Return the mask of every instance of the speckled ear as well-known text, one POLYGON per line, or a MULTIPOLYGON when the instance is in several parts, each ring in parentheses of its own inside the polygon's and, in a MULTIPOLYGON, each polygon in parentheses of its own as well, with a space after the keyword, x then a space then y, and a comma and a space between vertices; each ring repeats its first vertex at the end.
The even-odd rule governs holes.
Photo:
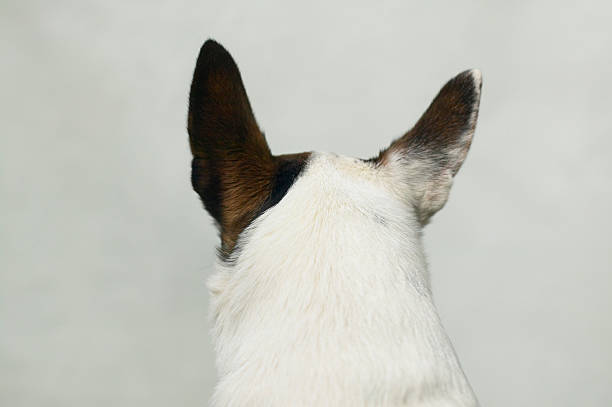
POLYGON ((201 48, 194 73, 189 99, 188 130, 191 150, 193 155, 192 166, 192 184, 195 191, 199 194, 206 209, 215 220, 220 230, 222 239, 221 252, 225 254, 231 252, 240 233, 255 217, 280 200, 302 168, 309 154, 299 154, 283 156, 273 156, 253 114, 238 67, 226 49, 213 40, 207 40, 201 48))
POLYGON ((447 200, 452 180, 461 167, 471 144, 478 116, 482 81, 481 73, 477 70, 469 70, 461 73, 452 79, 443 87, 414 127, 403 136, 396 140, 374 160, 379 165, 398 165, 405 170, 408 181, 416 192, 415 205, 419 211, 422 223, 426 223, 432 215, 442 207, 447 200))

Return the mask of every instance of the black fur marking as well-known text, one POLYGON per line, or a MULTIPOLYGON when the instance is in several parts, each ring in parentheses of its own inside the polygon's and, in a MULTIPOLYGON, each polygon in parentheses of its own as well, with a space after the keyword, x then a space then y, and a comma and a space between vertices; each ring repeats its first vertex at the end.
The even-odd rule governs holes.
MULTIPOLYGON (((301 174, 306 166, 308 155, 299 154, 284 156, 278 156, 278 168, 273 181, 273 185, 271 193, 258 210, 251 215, 251 219, 242 232, 248 230, 254 220, 281 201, 301 174)), ((228 265, 234 264, 240 256, 241 251, 245 238, 244 232, 238 236, 236 243, 231 250, 227 250, 222 247, 218 248, 218 255, 222 262, 228 265)))
POLYGON ((260 215, 281 201, 301 173, 307 162, 303 160, 288 160, 280 163, 274 180, 272 192, 260 209, 256 217, 260 215))

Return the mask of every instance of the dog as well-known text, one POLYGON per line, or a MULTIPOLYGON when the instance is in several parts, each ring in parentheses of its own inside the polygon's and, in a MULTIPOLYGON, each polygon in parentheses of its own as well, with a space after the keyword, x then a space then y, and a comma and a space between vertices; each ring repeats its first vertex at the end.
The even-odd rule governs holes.
POLYGON ((309 152, 285 155, 273 155, 256 121, 236 63, 226 49, 211 39, 204 43, 198 56, 189 97, 188 132, 192 156, 192 184, 218 228, 221 241, 214 275, 209 280, 218 382, 211 400, 212 406, 474 406, 479 405, 440 321, 434 304, 422 242, 422 229, 447 200, 453 180, 468 153, 477 121, 482 83, 479 70, 464 71, 445 84, 415 126, 372 159, 356 159, 330 153, 309 152))

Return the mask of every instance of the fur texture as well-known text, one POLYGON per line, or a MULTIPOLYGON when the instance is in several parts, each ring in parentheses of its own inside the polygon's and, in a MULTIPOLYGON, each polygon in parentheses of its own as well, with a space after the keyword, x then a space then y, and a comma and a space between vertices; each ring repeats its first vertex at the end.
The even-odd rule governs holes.
POLYGON ((452 181, 467 154, 475 127, 480 97, 481 78, 479 71, 467 71, 454 78, 442 89, 415 127, 372 160, 361 160, 328 153, 310 153, 285 157, 273 157, 254 121, 238 71, 229 54, 219 44, 206 42, 196 68, 190 101, 189 130, 194 160, 194 187, 219 226, 226 255, 219 258, 209 283, 219 379, 212 401, 213 406, 324 406, 477 406, 477 402, 441 324, 433 301, 421 238, 422 228, 447 200, 452 181), (221 81, 223 91, 215 94, 216 81, 221 81), (224 106, 220 111, 209 106, 224 106))
POLYGON ((191 87, 188 123, 191 150, 193 154, 192 167, 192 185, 219 226, 221 237, 220 254, 225 257, 229 256, 241 231, 261 212, 280 200, 305 163, 309 153, 276 156, 272 155, 266 141, 255 120, 238 68, 230 54, 215 41, 208 41, 201 47, 191 87))

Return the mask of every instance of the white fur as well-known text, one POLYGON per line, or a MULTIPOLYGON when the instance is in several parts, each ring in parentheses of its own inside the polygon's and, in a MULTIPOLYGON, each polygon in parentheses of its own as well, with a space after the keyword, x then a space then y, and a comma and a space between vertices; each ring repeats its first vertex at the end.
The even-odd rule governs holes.
POLYGON ((258 218, 240 236, 238 253, 232 263, 218 263, 216 272, 209 281, 217 356, 217 366, 220 379, 212 400, 214 406, 366 406, 476 406, 477 402, 441 324, 433 302, 421 240, 421 224, 412 208, 411 197, 415 191, 395 173, 397 166, 378 167, 352 158, 317 153, 282 200, 258 218))

